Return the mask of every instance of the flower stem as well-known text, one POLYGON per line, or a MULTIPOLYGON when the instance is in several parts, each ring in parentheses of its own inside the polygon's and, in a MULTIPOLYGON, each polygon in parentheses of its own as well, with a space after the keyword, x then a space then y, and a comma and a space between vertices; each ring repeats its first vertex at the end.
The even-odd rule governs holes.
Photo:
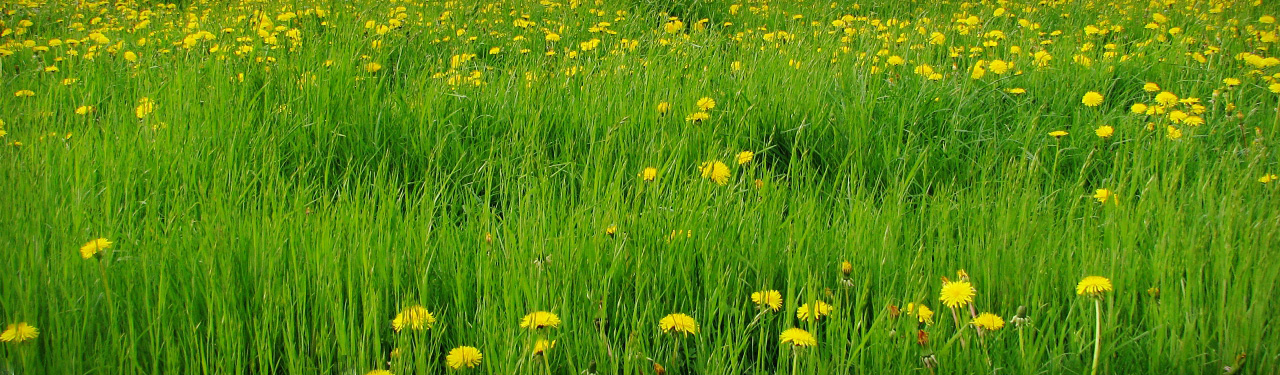
POLYGON ((798 349, 793 346, 792 351, 792 367, 791 374, 794 375, 798 374, 798 355, 797 351, 798 349))
POLYGON ((110 314, 113 321, 114 321, 114 312, 115 306, 109 284, 106 271, 105 269, 105 265, 100 258, 98 261, 101 278, 102 286, 103 284, 105 298, 108 306, 108 310, 110 314))
POLYGON ((1100 356, 1101 344, 1101 298, 1095 298, 1095 310, 1096 314, 1095 327, 1095 350, 1093 358, 1091 375, 1097 375, 1098 371, 1098 365, 1100 356))

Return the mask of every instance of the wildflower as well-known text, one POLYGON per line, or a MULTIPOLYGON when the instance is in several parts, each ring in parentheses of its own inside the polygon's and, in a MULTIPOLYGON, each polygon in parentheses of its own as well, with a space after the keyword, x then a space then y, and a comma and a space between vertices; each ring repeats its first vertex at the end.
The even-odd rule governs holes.
POLYGON ((1148 108, 1147 104, 1141 103, 1134 103, 1130 108, 1131 112, 1137 114, 1144 114, 1147 112, 1148 108))
POLYGON ((1091 107, 1095 107, 1100 105, 1103 101, 1103 97, 1099 92, 1090 91, 1085 94, 1082 99, 1082 103, 1087 106, 1091 107))
POLYGON ((657 106, 656 109, 659 114, 667 114, 670 108, 670 104, 668 102, 662 101, 664 102, 660 102, 657 106))
POLYGON ((1190 116, 1185 119, 1181 122, 1190 126, 1199 126, 1204 124, 1205 122, 1203 118, 1199 116, 1190 116))
POLYGON ((1014 94, 1017 95, 1024 94, 1028 91, 1022 88, 1009 88, 1004 91, 1010 94, 1014 94))
POLYGON ((365 65, 365 70, 370 73, 375 73, 381 70, 382 69, 382 65, 380 63, 376 62, 370 62, 365 65))
POLYGON ((797 318, 803 321, 816 320, 820 320, 824 317, 829 315, 833 310, 833 306, 825 302, 819 300, 814 302, 813 306, 811 309, 810 304, 806 303, 798 307, 796 312, 797 318))
POLYGON ((842 261, 840 267, 841 272, 844 276, 848 276, 851 274, 852 270, 852 264, 848 261, 842 261))
POLYGON ((658 171, 655 167, 646 167, 637 175, 644 181, 651 181, 655 180, 657 175, 658 171))
POLYGON ((407 327, 415 331, 419 331, 425 328, 429 330, 436 320, 433 314, 424 307, 420 305, 414 305, 400 311, 392 321, 392 327, 395 332, 400 332, 403 328, 407 327))
POLYGON ((1096 189, 1095 194, 1091 197, 1099 202, 1104 204, 1109 201, 1114 201, 1115 194, 1108 189, 1096 189))
POLYGON ((24 322, 18 322, 20 323, 9 324, 3 332, 0 332, 0 342, 6 342, 19 343, 37 338, 39 333, 37 328, 24 322))
POLYGON ((972 302, 976 294, 976 290, 971 283, 966 281, 944 282, 940 296, 940 301, 950 308, 962 307, 972 302))
POLYGON ((1167 126, 1166 131, 1166 137, 1170 140, 1177 140, 1181 138, 1183 134, 1181 130, 1173 126, 1167 126))
POLYGON ((1111 137, 1114 133, 1114 128, 1108 125, 1102 125, 1095 130, 1096 135, 1101 138, 1107 138, 1111 137))
POLYGON ((463 367, 472 368, 476 366, 481 362, 482 354, 477 348, 469 346, 461 346, 451 350, 446 357, 446 362, 448 366, 454 369, 459 369, 463 367))
POLYGON ((555 346, 556 342, 554 339, 549 341, 544 339, 538 339, 535 343, 533 351, 534 356, 543 354, 555 346))
POLYGON ((1098 297, 1107 292, 1113 290, 1112 284, 1110 280, 1104 277, 1096 276, 1088 276, 1083 279, 1077 284, 1076 291, 1078 295, 1081 295, 1093 297, 1098 297))
POLYGON ((1278 176, 1275 174, 1265 174, 1257 180, 1259 182, 1264 184, 1269 183, 1278 179, 1278 176))
POLYGON ((701 176, 704 178, 709 179, 720 185, 726 185, 730 176, 730 171, 727 165, 719 161, 709 161, 704 163, 700 166, 701 176))
POLYGON ((924 323, 928 325, 933 324, 934 311, 922 304, 917 306, 914 312, 918 319, 919 323, 924 323))
POLYGON ((752 151, 742 151, 736 155, 737 164, 741 165, 745 164, 753 160, 754 154, 752 151))
POLYGON ((1173 105, 1178 103, 1179 99, 1176 95, 1168 91, 1164 91, 1156 95, 1155 99, 1157 103, 1162 105, 1167 106, 1173 105))
POLYGON ((155 107, 155 102, 150 99, 146 97, 138 99, 138 104, 135 110, 135 114, 137 118, 142 119, 146 117, 154 111, 155 107))
POLYGON ((989 68, 992 73, 998 74, 1003 74, 1007 72, 1011 68, 1011 64, 1001 60, 994 60, 989 64, 989 68))
POLYGON ((608 226, 605 230, 605 234, 611 236, 615 235, 617 231, 617 226, 616 224, 608 226))
POLYGON ((1027 310, 1025 306, 1018 306, 1017 313, 1014 318, 1010 319, 1010 323, 1019 328, 1030 323, 1030 320, 1027 316, 1026 310, 1027 310))
POLYGON ((976 318, 973 319, 972 324, 984 330, 991 331, 998 330, 1005 326, 1005 321, 1000 316, 990 313, 984 313, 979 314, 976 318))
POLYGON ((1068 132, 1060 130, 1056 131, 1053 131, 1047 134, 1049 135, 1056 138, 1060 138, 1069 134, 1068 132))
POLYGON ((1147 92, 1156 92, 1161 90, 1160 86, 1157 84, 1153 82, 1148 82, 1143 85, 1143 90, 1147 92))
POLYGON ((799 328, 791 328, 781 332, 780 339, 781 343, 785 344, 789 343, 796 347, 812 347, 817 345, 816 338, 811 333, 799 328))
POLYGON ((106 249, 111 247, 113 243, 105 238, 97 238, 99 239, 92 240, 83 245, 80 249, 80 253, 83 259, 89 259, 99 254, 101 250, 106 249))
POLYGON ((79 115, 86 115, 95 111, 95 108, 92 106, 80 106, 76 108, 75 113, 79 115))
POLYGON ((365 375, 395 375, 391 371, 382 369, 376 369, 378 370, 373 370, 366 373, 365 375))
POLYGON ((659 328, 665 333, 677 332, 696 335, 699 329, 696 321, 691 317, 682 313, 672 313, 661 319, 659 323, 659 328))
POLYGON ((561 322, 557 315, 550 312, 540 311, 536 311, 525 316, 519 325, 523 328, 527 328, 533 330, 549 327, 558 327, 561 322))
POLYGON ((752 293, 751 300, 760 308, 767 308, 775 312, 781 309, 783 302, 782 295, 776 290, 766 290, 752 293))
POLYGON ((30 90, 24 90, 26 89, 22 90, 19 90, 14 93, 15 97, 31 97, 35 95, 34 91, 30 90))
POLYGON ((714 108, 716 104, 715 100, 708 97, 704 97, 699 99, 696 103, 697 107, 702 111, 707 111, 714 108))
POLYGON ((899 56, 894 55, 896 56, 891 56, 887 58, 886 63, 893 66, 897 66, 905 64, 906 60, 899 56))
POLYGON ((705 112, 697 112, 687 116, 685 120, 689 122, 700 123, 710 118, 709 114, 705 112))

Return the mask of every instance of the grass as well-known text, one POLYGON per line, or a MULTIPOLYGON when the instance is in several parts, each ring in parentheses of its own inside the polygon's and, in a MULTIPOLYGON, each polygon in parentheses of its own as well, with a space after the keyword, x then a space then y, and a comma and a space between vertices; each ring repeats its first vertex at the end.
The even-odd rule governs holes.
POLYGON ((652 374, 657 364, 672 374, 1089 373, 1098 336, 1100 373, 1275 373, 1280 353, 1276 322, 1279 183, 1258 180, 1277 171, 1278 102, 1265 34, 1278 28, 1260 19, 1280 10, 1266 2, 1071 2, 898 4, 663 2, 226 2, 191 1, 179 6, 145 2, 0 4, 0 93, 31 90, 35 95, 0 97, 0 212, 0 324, 26 322, 40 329, 35 339, 3 343, 0 373, 364 374, 378 368, 407 373, 652 374), (938 301, 943 277, 954 278, 964 269, 977 290, 972 312, 992 312, 1009 322, 1023 306, 1030 322, 978 334, 967 307, 951 311, 938 301), (1132 103, 1156 104, 1144 82, 1204 104, 1203 126, 1129 112, 1132 103), (394 332, 390 323, 400 310, 420 303, 439 319, 429 330, 394 332), (1115 285, 1099 302, 1075 294, 1075 284, 1089 275, 1107 276, 1115 285), (465 344, 484 353, 478 368, 451 371, 445 353, 465 344), (563 324, 536 334, 519 327, 520 318, 533 311, 554 311, 563 324), (657 321, 679 311, 700 324, 697 335, 660 332, 657 321), (793 326, 815 334, 818 346, 794 350, 778 342, 780 332, 793 326), (766 288, 780 291, 785 304, 779 313, 758 310, 749 295, 766 288), (710 159, 727 163, 732 174, 724 186, 702 178, 699 166, 710 159), (822 300, 835 311, 817 323, 796 319, 797 306, 822 300), (972 65, 1012 60, 1014 70, 972 79, 972 65), (96 258, 81 259, 78 247, 98 237, 114 242, 96 258), (703 96, 718 102, 704 123, 685 122, 703 96), (932 325, 904 312, 910 303, 936 310, 932 325), (538 337, 557 340, 544 357, 529 355, 538 337), (1098 108, 1080 103, 1089 90, 1106 97, 1098 108), (942 75, 936 81, 914 71, 925 63, 942 75), (673 34, 665 29, 672 13, 685 25, 673 34), (153 112, 138 116, 141 97, 155 102, 153 112), (1093 199, 1097 188, 1115 192, 1106 204, 1093 199), (644 167, 658 168, 654 182, 637 177, 644 167), (1093 135, 1103 123, 1116 128, 1111 138, 1093 135), (738 165, 735 154, 753 150, 754 160, 738 165), (956 20, 979 16, 967 34, 956 20), (1088 25, 1121 31, 1087 35, 1088 25), (182 45, 201 30, 212 38, 182 45), (588 31, 603 21, 615 34, 588 31), (1169 17, 1149 30, 1153 12, 1169 17), (1054 57, 1037 67, 1037 51, 1054 57), (514 26, 522 14, 534 25, 514 26))

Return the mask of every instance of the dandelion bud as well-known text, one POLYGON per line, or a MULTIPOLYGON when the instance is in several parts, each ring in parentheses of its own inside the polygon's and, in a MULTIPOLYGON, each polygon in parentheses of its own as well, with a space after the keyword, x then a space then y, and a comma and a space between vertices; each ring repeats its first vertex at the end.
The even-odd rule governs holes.
POLYGON ((843 261, 841 264, 841 271, 843 275, 847 277, 851 275, 852 269, 852 264, 848 261, 843 261))
POLYGON ((1010 319, 1010 323, 1019 328, 1025 325, 1030 323, 1030 319, 1026 315, 1026 306, 1018 306, 1017 313, 1014 318, 1010 319))

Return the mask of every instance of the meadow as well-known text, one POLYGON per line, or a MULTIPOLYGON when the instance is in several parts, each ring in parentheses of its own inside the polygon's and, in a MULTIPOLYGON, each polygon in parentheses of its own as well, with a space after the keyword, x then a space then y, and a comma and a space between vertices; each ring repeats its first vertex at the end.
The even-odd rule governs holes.
POLYGON ((1271 374, 1280 372, 1280 211, 1280 142, 1280 4, 1263 0, 836 1, 322 0, 57 1, 13 0, 0 5, 0 328, 0 374, 1271 374))

